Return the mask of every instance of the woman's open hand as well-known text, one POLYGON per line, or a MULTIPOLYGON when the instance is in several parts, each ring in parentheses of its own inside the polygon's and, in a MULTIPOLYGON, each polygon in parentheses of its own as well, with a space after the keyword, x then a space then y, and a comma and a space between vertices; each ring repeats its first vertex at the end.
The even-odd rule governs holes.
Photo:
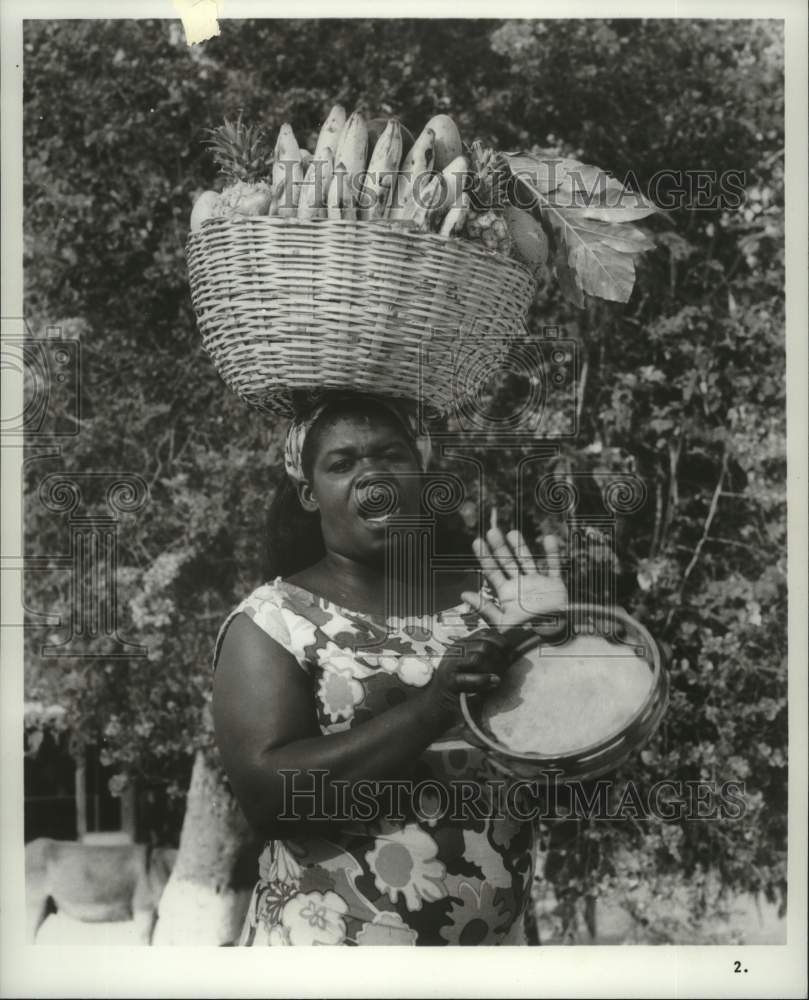
POLYGON ((510 531, 505 537, 497 527, 487 531, 486 540, 478 538, 472 545, 486 578, 494 592, 500 606, 476 593, 467 591, 461 595, 489 624, 501 629, 522 625, 539 616, 565 610, 568 599, 567 589, 560 575, 558 538, 552 535, 545 536, 543 542, 548 569, 546 574, 540 571, 520 531, 510 531))

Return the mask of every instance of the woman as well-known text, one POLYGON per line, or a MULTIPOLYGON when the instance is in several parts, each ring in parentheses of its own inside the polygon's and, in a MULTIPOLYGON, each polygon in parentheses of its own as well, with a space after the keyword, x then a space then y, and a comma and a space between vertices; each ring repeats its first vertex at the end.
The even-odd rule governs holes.
MULTIPOLYGON (((491 803, 479 800, 471 810, 444 809, 448 790, 486 788, 487 779, 502 777, 482 751, 464 740, 458 696, 493 691, 508 663, 515 628, 537 615, 564 607, 567 594, 556 567, 539 574, 517 532, 505 539, 496 529, 473 546, 497 600, 478 593, 477 576, 438 580, 431 607, 423 591, 407 579, 385 580, 390 515, 419 515, 421 486, 429 449, 403 403, 348 396, 327 401, 289 428, 285 464, 303 516, 312 519, 319 552, 309 550, 304 568, 259 587, 226 620, 217 643, 213 704, 217 739, 231 786, 251 825, 266 838, 241 944, 500 944, 517 942, 533 875, 533 829, 529 822, 492 814, 491 803), (391 585, 414 616, 404 620, 387 607, 391 585)), ((549 562, 555 562, 555 540, 545 541, 549 562)))

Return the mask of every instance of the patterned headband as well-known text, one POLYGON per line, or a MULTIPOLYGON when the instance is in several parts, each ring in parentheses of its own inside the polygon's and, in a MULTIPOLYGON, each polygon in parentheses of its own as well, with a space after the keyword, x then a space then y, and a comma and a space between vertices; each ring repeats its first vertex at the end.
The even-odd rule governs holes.
MULTIPOLYGON (((285 441, 284 461, 287 474, 295 483, 305 479, 302 460, 304 445, 309 431, 326 409, 334 402, 359 398, 355 396, 338 396, 322 400, 304 416, 296 418, 290 424, 285 441)), ((396 418, 417 453, 421 470, 426 470, 431 455, 431 443, 429 435, 426 431, 420 431, 416 404, 402 400, 379 397, 364 397, 368 401, 384 408, 396 418)))

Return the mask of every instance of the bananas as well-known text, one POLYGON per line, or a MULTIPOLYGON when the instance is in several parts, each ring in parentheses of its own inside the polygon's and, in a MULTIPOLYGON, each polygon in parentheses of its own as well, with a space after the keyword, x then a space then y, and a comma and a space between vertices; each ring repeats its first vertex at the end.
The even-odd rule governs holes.
POLYGON ((346 111, 341 105, 335 105, 330 112, 320 131, 314 154, 314 160, 325 160, 327 148, 331 150, 333 157, 336 152, 338 141, 346 123, 346 111))
POLYGON ((435 169, 443 171, 452 161, 462 153, 462 143, 459 131, 452 118, 445 114, 439 114, 430 119, 425 128, 433 130, 435 137, 435 169))
POLYGON ((433 217, 436 213, 442 199, 443 192, 441 175, 432 175, 424 186, 418 187, 418 181, 414 184, 412 195, 406 203, 403 214, 403 219, 412 222, 419 231, 428 231, 433 217))
POLYGON ((330 208, 336 197, 343 212, 343 218, 356 218, 356 207, 367 160, 368 136, 368 126, 362 111, 355 111, 348 119, 340 134, 335 153, 335 174, 332 179, 330 187, 338 184, 337 172, 342 165, 346 174, 339 184, 339 191, 329 202, 330 208))
POLYGON ((321 125, 313 153, 299 145, 290 123, 282 124, 276 140, 268 184, 259 185, 254 198, 252 188, 233 211, 224 211, 221 194, 206 191, 194 206, 191 219, 192 231, 197 231, 210 217, 264 214, 307 221, 320 220, 376 221, 389 219, 420 231, 436 232, 445 237, 467 235, 465 227, 474 214, 468 195, 472 172, 455 122, 445 113, 433 116, 415 139, 397 117, 367 119, 360 109, 348 116, 344 107, 335 103, 321 125))
POLYGON ((281 127, 275 148, 272 175, 272 194, 269 211, 269 215, 276 215, 280 217, 296 217, 303 176, 300 149, 291 126, 285 123, 281 127))
POLYGON ((458 203, 462 192, 467 191, 471 185, 472 179, 469 160, 464 155, 458 155, 444 167, 441 175, 442 179, 442 195, 438 210, 442 214, 458 203))
POLYGON ((352 221, 357 219, 356 206, 351 189, 351 180, 350 175, 344 163, 340 161, 335 168, 331 182, 329 186, 327 198, 327 218, 333 220, 347 219, 352 221))
POLYGON ((400 174, 388 217, 394 220, 408 220, 414 208, 408 203, 420 197, 420 186, 423 186, 422 177, 431 173, 434 159, 435 134, 432 129, 425 128, 415 141, 414 145, 402 163, 400 174))
POLYGON ((403 140, 401 127, 398 119, 392 118, 388 122, 384 130, 375 144, 364 180, 359 202, 358 217, 363 220, 386 218, 402 153, 403 140))
POLYGON ((450 207, 443 221, 440 231, 440 236, 449 237, 453 235, 459 235, 462 231, 466 222, 469 212, 469 197, 467 191, 462 191, 457 202, 450 207))
MULTIPOLYGON (((297 217, 304 220, 327 217, 327 197, 334 171, 334 155, 340 135, 346 123, 345 109, 340 105, 334 105, 320 131, 314 153, 309 155, 309 161, 305 171, 298 202, 297 217)), ((302 160, 305 152, 301 150, 302 160)))
POLYGON ((298 219, 306 220, 326 217, 326 205, 328 193, 334 170, 333 150, 327 146, 322 157, 313 157, 305 173, 298 203, 297 214, 298 219))

